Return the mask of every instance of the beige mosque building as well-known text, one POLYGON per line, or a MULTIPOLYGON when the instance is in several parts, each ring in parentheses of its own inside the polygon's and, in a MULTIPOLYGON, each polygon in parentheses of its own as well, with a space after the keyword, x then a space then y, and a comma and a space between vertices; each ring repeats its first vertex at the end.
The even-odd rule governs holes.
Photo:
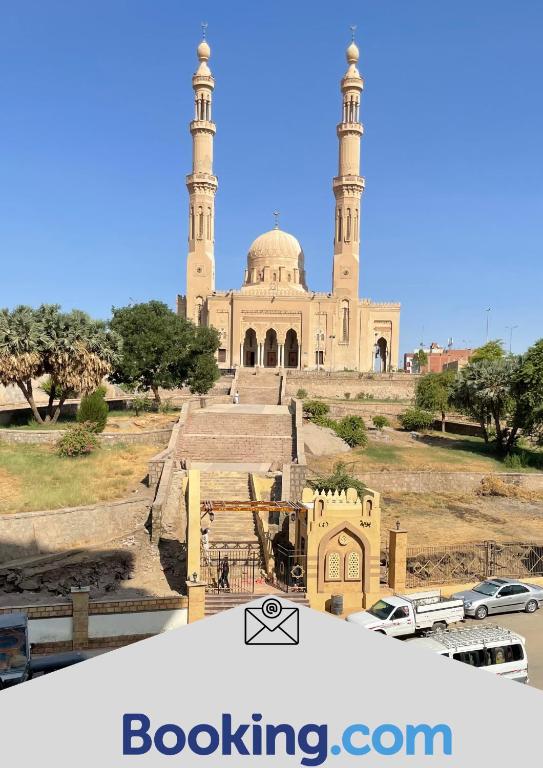
POLYGON ((354 40, 346 50, 348 68, 341 82, 341 118, 337 128, 339 143, 338 174, 331 185, 336 200, 331 292, 327 293, 314 292, 308 288, 302 247, 296 238, 278 227, 257 237, 249 249, 243 283, 239 290, 220 291, 215 288, 214 224, 217 178, 213 173, 213 147, 216 127, 212 119, 212 98, 215 83, 209 67, 210 48, 205 38, 197 48, 199 66, 192 79, 195 98, 194 120, 190 124, 193 146, 192 172, 186 177, 189 196, 189 221, 186 296, 178 296, 178 312, 196 323, 215 327, 220 333, 219 366, 223 368, 248 367, 375 371, 387 371, 398 366, 400 303, 375 303, 359 296, 361 202, 365 180, 360 175, 360 146, 363 129, 360 119, 360 101, 364 83, 357 67, 359 52, 354 40))

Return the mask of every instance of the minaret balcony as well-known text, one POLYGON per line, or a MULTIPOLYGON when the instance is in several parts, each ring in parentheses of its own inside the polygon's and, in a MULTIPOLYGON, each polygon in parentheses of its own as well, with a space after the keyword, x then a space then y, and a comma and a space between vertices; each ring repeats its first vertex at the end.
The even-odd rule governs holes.
POLYGON ((337 125, 337 134, 340 138, 343 136, 356 134, 357 135, 362 136, 364 132, 364 127, 362 123, 358 122, 342 122, 337 125))
POLYGON ((336 197, 339 195, 352 196, 359 196, 364 191, 365 185, 365 178, 355 175, 345 175, 343 176, 334 177, 333 182, 333 190, 336 197))
POLYGON ((211 121, 201 120, 193 120, 190 124, 190 130, 191 134, 202 132, 209 133, 213 135, 216 133, 216 127, 215 123, 211 121))

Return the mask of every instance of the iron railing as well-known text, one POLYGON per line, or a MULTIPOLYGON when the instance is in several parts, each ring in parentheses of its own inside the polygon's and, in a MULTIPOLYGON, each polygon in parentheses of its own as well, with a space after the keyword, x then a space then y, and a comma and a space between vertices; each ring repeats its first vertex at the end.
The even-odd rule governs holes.
POLYGON ((464 545, 421 547, 408 547, 406 567, 406 586, 413 587, 429 584, 462 583, 498 576, 523 579, 527 577, 543 575, 543 544, 529 543, 499 543, 492 540, 478 543, 469 543, 464 545))

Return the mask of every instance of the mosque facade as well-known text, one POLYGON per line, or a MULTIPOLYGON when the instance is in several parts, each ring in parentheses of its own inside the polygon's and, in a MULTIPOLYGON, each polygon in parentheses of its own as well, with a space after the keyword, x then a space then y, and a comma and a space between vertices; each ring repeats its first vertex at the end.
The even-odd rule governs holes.
POLYGON ((214 226, 217 179, 213 172, 213 149, 216 127, 212 117, 212 100, 215 83, 208 63, 211 53, 208 42, 204 39, 197 48, 199 66, 192 79, 195 111, 190 127, 193 144, 192 172, 187 176, 189 204, 188 249, 185 296, 177 296, 178 313, 198 324, 213 326, 219 331, 221 341, 217 355, 220 368, 251 367, 327 370, 390 371, 398 366, 400 303, 377 303, 359 296, 361 204, 365 180, 360 174, 360 147, 363 129, 360 119, 360 103, 364 82, 358 70, 359 50, 353 40, 346 52, 348 68, 341 82, 341 118, 337 128, 339 147, 338 175, 333 179, 332 187, 335 198, 334 240, 331 292, 313 292, 308 288, 302 247, 294 236, 276 227, 256 238, 249 249, 243 283, 239 290, 220 291, 215 286, 214 226))

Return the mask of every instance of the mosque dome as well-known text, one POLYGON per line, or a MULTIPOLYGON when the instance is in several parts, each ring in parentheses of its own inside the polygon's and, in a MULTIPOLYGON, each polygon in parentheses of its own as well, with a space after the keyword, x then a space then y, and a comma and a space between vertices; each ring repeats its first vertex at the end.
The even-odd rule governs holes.
POLYGON ((277 228, 275 228, 257 237, 249 248, 247 259, 247 270, 245 282, 245 286, 268 286, 275 283, 278 289, 306 290, 304 264, 304 255, 299 242, 294 236, 277 228))

